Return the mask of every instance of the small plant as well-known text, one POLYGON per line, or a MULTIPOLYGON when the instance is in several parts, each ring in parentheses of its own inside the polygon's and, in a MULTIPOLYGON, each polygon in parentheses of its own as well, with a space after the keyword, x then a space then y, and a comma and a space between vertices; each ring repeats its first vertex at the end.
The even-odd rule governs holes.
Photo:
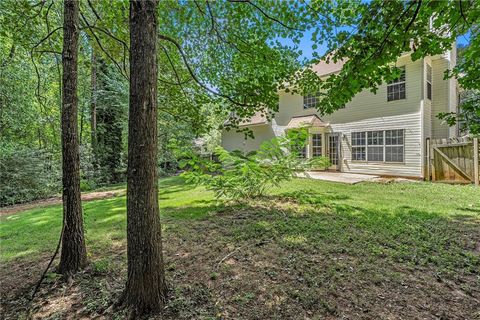
POLYGON ((258 150, 245 155, 238 151, 229 152, 219 147, 215 151, 219 161, 215 163, 192 155, 189 159, 182 162, 181 167, 188 169, 183 175, 188 182, 205 185, 207 189, 212 190, 217 198, 221 197, 235 200, 250 199, 265 195, 269 189, 293 178, 298 171, 315 168, 324 168, 329 166, 329 159, 322 157, 307 159, 299 157, 297 151, 305 146, 307 136, 300 130, 296 133, 290 133, 285 137, 274 138, 261 144, 258 150))

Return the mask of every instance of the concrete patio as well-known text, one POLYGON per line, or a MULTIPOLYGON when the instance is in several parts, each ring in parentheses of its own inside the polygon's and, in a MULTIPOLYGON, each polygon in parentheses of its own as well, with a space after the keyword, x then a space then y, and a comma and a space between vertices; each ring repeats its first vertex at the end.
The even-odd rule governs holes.
POLYGON ((339 172, 317 171, 307 171, 309 172, 297 174, 300 177, 314 179, 327 181, 338 182, 348 184, 355 184, 360 182, 371 181, 379 178, 379 176, 373 175, 359 174, 339 172))

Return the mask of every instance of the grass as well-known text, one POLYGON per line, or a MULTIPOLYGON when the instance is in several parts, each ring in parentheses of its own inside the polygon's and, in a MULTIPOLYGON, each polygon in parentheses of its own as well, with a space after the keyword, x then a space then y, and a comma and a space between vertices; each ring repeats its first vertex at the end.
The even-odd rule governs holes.
MULTIPOLYGON (((186 185, 181 178, 175 177, 160 180, 159 204, 163 223, 167 275, 172 291, 166 318, 300 318, 349 317, 353 318, 424 317, 480 317, 480 213, 480 191, 476 187, 425 183, 367 183, 348 185, 314 180, 296 179, 272 190, 270 195, 263 199, 240 204, 229 204, 216 201, 211 193, 203 188, 186 185)), ((126 228, 125 197, 83 203, 87 245, 92 263, 91 272, 78 282, 85 289, 87 314, 91 316, 104 309, 124 281, 126 228)), ((0 224, 1 262, 6 269, 45 261, 56 245, 61 225, 62 206, 52 206, 3 217, 0 224)), ((53 299, 57 293, 45 293, 47 299, 53 299)))

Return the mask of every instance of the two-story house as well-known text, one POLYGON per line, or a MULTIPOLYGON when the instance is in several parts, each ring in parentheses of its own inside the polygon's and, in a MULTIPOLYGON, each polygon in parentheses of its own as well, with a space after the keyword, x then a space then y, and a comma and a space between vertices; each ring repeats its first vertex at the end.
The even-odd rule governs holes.
MULTIPOLYGON (((264 117, 257 115, 241 126, 250 126, 254 134, 255 139, 246 139, 243 133, 234 130, 222 132, 222 146, 228 150, 251 151, 257 149, 262 142, 283 134, 290 128, 307 126, 310 134, 309 140, 304 152, 305 157, 325 156, 331 159, 332 169, 344 172, 425 178, 427 160, 426 143, 427 138, 447 138, 455 135, 456 130, 442 123, 436 116, 439 112, 456 112, 458 101, 456 79, 444 79, 444 72, 454 66, 456 61, 456 50, 452 49, 444 54, 412 61, 409 54, 402 55, 395 65, 403 70, 401 76, 395 81, 381 85, 375 95, 367 89, 358 94, 344 107, 329 115, 320 117, 315 108, 320 101, 316 95, 304 96, 279 91, 279 110, 272 121, 268 122, 264 117)), ((327 64, 323 62, 313 67, 320 77, 325 77, 341 70, 343 63, 327 64)))

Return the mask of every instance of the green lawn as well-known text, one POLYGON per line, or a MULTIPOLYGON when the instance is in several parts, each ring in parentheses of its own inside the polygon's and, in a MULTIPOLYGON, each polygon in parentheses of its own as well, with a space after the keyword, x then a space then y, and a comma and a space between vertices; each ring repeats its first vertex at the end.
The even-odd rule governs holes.
MULTIPOLYGON (((166 318, 234 319, 299 318, 322 319, 326 317, 369 318, 418 318, 453 317, 474 319, 480 315, 480 188, 426 183, 367 183, 348 185, 312 180, 296 179, 273 190, 268 198, 241 204, 229 204, 216 201, 211 193, 202 188, 184 184, 180 177, 161 179, 159 196, 164 235, 164 246, 168 280, 172 287, 171 299, 166 312, 166 318)), ((87 202, 83 204, 87 244, 93 271, 79 280, 79 286, 86 291, 81 304, 87 304, 85 315, 93 316, 108 305, 122 287, 125 268, 125 197, 87 202)), ((2 270, 28 265, 30 273, 42 266, 55 247, 61 227, 62 206, 52 206, 3 217, 0 225, 2 270)), ((53 299, 58 292, 48 293, 45 299, 53 299)), ((59 316, 58 311, 47 316, 59 316)))

